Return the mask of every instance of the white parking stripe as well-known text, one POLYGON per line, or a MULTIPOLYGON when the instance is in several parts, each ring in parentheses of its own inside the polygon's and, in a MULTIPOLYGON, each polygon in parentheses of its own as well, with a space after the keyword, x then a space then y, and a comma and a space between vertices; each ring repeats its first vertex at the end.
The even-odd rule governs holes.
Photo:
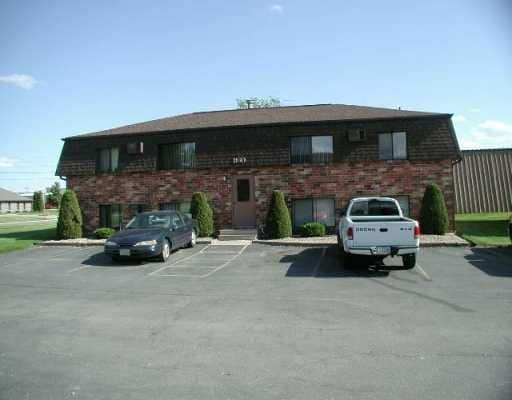
POLYGON ((79 267, 77 267, 66 272, 66 275, 72 273, 86 268, 90 268, 92 266, 88 265, 83 265, 79 267))
POLYGON ((203 253, 206 249, 210 247, 210 245, 208 245, 206 246, 198 252, 195 252, 195 253, 191 255, 178 260, 174 260, 171 264, 167 264, 160 268, 148 274, 149 275, 154 275, 161 271, 166 269, 175 264, 179 263, 179 262, 187 260, 199 254, 203 253))
POLYGON ((428 281, 432 281, 432 279, 422 267, 418 264, 416 264, 416 268, 420 274, 421 275, 428 281))
MULTIPOLYGON (((211 269, 211 271, 207 273, 202 275, 192 274, 185 274, 181 273, 177 274, 159 274, 156 276, 173 277, 180 277, 201 278, 205 278, 210 276, 216 272, 219 271, 227 266, 239 256, 243 253, 243 252, 250 244, 250 243, 243 246, 241 250, 236 253, 225 262, 219 266, 213 269, 206 267, 201 267, 187 266, 187 268, 191 268, 191 270, 196 271, 200 269, 211 269)), ((178 263, 172 265, 174 270, 178 263)), ((185 268, 184 266, 180 268, 185 268)), ((170 266, 165 267, 169 268, 170 266)), ((148 275, 152 275, 152 273, 148 275)), ((200 253, 195 253, 198 254, 200 253)))
POLYGON ((216 268, 212 271, 207 274, 200 276, 200 278, 205 278, 224 268, 239 256, 241 255, 250 244, 246 244, 239 252, 232 257, 226 262, 220 266, 216 268))

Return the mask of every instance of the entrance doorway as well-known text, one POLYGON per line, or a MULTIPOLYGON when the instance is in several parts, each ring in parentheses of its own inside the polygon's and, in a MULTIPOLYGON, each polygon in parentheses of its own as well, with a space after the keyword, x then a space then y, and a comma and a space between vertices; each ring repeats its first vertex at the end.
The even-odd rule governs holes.
POLYGON ((233 178, 233 228, 254 228, 256 225, 256 205, 254 195, 254 177, 250 176, 237 176, 233 178))

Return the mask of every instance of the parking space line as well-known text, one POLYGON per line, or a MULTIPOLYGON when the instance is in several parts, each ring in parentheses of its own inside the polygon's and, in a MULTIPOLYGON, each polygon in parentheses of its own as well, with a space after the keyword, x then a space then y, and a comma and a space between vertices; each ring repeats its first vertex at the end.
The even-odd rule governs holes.
POLYGON ((318 270, 325 255, 327 250, 327 247, 323 247, 322 250, 321 254, 317 261, 313 270, 311 276, 315 277, 317 274, 318 270))
POLYGON ((182 258, 178 260, 174 260, 171 264, 167 264, 160 268, 148 274, 149 275, 154 275, 161 271, 166 269, 180 262, 180 261, 184 261, 189 259, 199 254, 203 253, 206 249, 210 247, 212 245, 208 245, 204 247, 204 248, 197 252, 193 253, 193 254, 186 257, 182 258))
POLYGON ((201 277, 199 278, 204 278, 208 277, 218 271, 224 268, 228 265, 245 251, 245 249, 251 244, 247 244, 236 254, 232 257, 226 262, 220 266, 216 268, 212 271, 207 274, 199 276, 201 277))
POLYGON ((420 274, 424 279, 428 281, 432 281, 432 279, 422 267, 418 264, 416 264, 416 268, 420 274))
POLYGON ((89 268, 92 266, 88 265, 83 265, 79 267, 77 267, 75 268, 70 270, 65 273, 67 275, 74 272, 87 268, 89 268))
MULTIPOLYGON (((225 262, 219 266, 214 268, 208 267, 203 267, 200 269, 210 269, 211 271, 207 273, 202 275, 190 274, 185 274, 181 273, 177 274, 159 274, 155 276, 168 277, 178 277, 201 278, 206 278, 219 271, 227 266, 239 256, 243 253, 243 251, 251 244, 248 244, 243 246, 241 250, 236 253, 225 262)), ((193 265, 191 266, 181 267, 182 269, 187 268, 194 268, 195 272, 201 267, 196 267, 195 269, 193 265)), ((175 264, 180 264, 178 263, 171 265, 175 268, 181 268, 175 264)), ((152 273, 148 275, 152 275, 152 273)))

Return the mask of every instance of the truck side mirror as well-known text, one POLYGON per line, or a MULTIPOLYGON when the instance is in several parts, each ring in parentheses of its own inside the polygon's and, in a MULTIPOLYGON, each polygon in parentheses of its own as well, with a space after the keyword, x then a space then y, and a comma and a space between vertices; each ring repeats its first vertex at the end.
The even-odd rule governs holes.
POLYGON ((339 208, 334 212, 336 212, 336 216, 339 218, 345 216, 346 212, 346 209, 344 208, 339 208))

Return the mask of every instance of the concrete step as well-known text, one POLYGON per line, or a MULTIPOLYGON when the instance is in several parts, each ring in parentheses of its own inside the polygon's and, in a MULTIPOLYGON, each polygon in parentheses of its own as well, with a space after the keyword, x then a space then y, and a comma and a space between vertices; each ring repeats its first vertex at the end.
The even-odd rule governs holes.
POLYGON ((243 240, 254 240, 257 235, 257 229, 221 229, 219 232, 218 240, 222 241, 243 240))

